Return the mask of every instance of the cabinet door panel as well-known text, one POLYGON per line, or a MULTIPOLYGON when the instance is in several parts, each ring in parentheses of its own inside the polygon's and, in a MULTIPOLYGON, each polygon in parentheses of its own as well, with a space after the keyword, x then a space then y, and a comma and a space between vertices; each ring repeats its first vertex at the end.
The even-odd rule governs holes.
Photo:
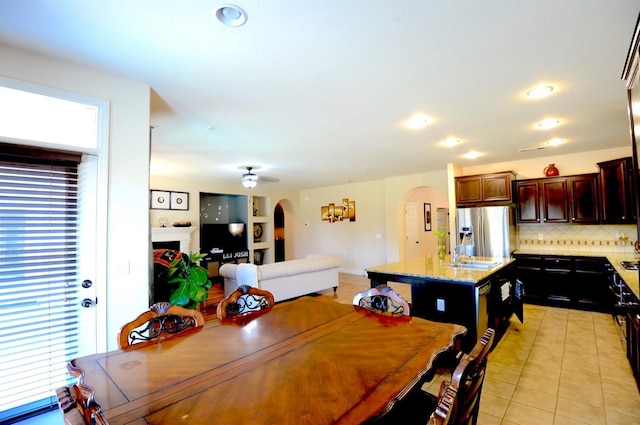
POLYGON ((511 180, 508 174, 503 174, 501 175, 483 177, 482 181, 483 189, 483 195, 484 201, 511 201, 511 180))
POLYGON ((633 196, 631 192, 631 180, 629 172, 630 166, 630 158, 621 158, 623 159, 609 161, 602 163, 598 163, 600 170, 600 187, 602 207, 602 219, 603 223, 635 223, 634 215, 631 206, 631 200, 633 196))
POLYGON ((540 223, 539 206, 539 199, 538 182, 519 182, 516 184, 517 198, 517 221, 521 223, 540 223))
POLYGON ((571 203, 571 218, 574 223, 587 223, 594 224, 599 222, 598 194, 597 179, 597 175, 586 175, 588 176, 573 177, 569 180, 569 184, 571 203))
POLYGON ((564 177, 563 179, 554 179, 541 182, 543 199, 543 221, 547 223, 557 223, 568 222, 568 202, 567 181, 564 177))
POLYGON ((469 177, 470 178, 460 177, 456 179, 456 191, 457 203, 476 203, 482 201, 482 192, 481 179, 479 176, 469 177))

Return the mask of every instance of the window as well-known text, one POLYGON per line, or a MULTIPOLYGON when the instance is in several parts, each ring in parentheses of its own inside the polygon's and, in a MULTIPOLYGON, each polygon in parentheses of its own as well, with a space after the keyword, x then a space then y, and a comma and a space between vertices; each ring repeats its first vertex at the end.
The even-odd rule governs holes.
POLYGON ((81 159, 81 154, 0 143, 0 359, 0 422, 55 403, 52 390, 67 383, 69 379, 65 363, 77 355, 79 342, 77 334, 79 326, 78 227, 78 165, 81 159))

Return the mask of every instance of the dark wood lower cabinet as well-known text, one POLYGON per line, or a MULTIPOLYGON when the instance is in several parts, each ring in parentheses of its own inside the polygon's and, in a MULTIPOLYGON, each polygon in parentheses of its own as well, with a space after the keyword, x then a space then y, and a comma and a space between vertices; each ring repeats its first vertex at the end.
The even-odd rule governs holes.
POLYGON ((627 312, 626 319, 627 345, 627 357, 629 361, 639 389, 640 389, 640 311, 634 309, 627 312))
POLYGON ((563 256, 557 255, 541 255, 515 254, 517 278, 525 285, 525 302, 536 304, 580 309, 585 310, 611 312, 612 301, 609 289, 607 262, 605 258, 563 256))

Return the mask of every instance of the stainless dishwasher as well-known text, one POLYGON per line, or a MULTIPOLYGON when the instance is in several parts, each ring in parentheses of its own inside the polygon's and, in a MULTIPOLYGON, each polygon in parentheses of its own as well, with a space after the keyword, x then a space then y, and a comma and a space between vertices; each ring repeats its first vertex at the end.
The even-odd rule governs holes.
POLYGON ((488 327, 489 319, 489 314, 488 310, 489 304, 489 293, 491 289, 491 282, 489 281, 475 288, 476 316, 476 333, 478 338, 484 334, 488 327))

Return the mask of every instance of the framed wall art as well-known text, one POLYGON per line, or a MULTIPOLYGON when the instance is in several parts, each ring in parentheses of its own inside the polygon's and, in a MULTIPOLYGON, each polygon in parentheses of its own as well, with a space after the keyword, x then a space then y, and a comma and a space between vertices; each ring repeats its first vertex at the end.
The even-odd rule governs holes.
POLYGON ((150 209, 164 209, 166 210, 170 209, 170 192, 168 191, 151 190, 151 202, 150 209))
POLYGON ((170 209, 175 210, 189 210, 189 194, 182 192, 171 192, 171 198, 170 209))
POLYGON ((432 229, 432 221, 431 208, 431 204, 429 203, 424 203, 424 223, 425 231, 431 231, 432 229))

